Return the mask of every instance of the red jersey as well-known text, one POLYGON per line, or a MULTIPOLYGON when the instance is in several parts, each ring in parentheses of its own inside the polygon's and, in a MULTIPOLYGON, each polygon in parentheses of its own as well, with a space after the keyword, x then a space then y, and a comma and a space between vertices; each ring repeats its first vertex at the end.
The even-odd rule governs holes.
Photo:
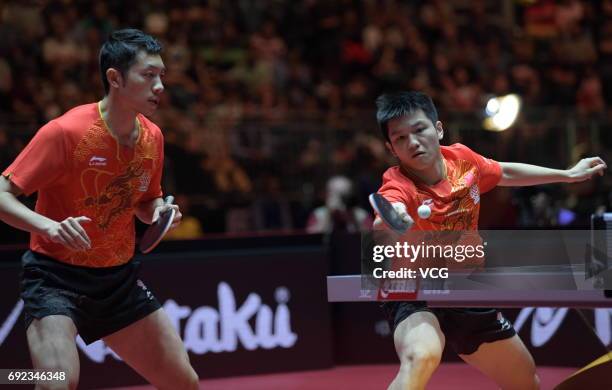
POLYGON ((139 114, 137 120, 139 133, 134 148, 123 146, 113 137, 101 116, 97 102, 76 107, 42 127, 10 166, 2 173, 27 194, 39 191, 35 211, 58 222, 70 217, 87 216, 93 221, 81 223, 91 240, 92 249, 78 251, 53 242, 38 234, 31 234, 30 249, 70 264, 92 267, 109 267, 126 263, 133 257, 135 242, 135 231, 134 210, 138 203, 148 201, 162 196, 161 181, 163 162, 163 137, 159 128, 144 116, 139 114))
POLYGON ((501 179, 502 171, 498 162, 484 157, 474 152, 464 145, 456 143, 450 146, 441 146, 441 152, 446 168, 446 178, 431 186, 414 182, 403 174, 398 166, 391 167, 384 173, 382 187, 377 191, 391 202, 401 202, 405 204, 408 213, 415 222, 412 230, 464 230, 477 230, 480 204, 480 195, 494 188, 501 179), (417 213, 417 208, 423 204, 429 205, 432 212, 428 219, 421 219, 417 213))

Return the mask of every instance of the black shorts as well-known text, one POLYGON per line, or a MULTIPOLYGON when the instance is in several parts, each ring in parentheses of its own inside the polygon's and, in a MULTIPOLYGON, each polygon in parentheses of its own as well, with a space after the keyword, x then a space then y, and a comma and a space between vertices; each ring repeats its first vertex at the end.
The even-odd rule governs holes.
POLYGON ((385 302, 382 306, 393 330, 405 319, 415 312, 426 311, 433 313, 437 318, 442 331, 446 338, 446 342, 457 354, 470 354, 475 352, 482 343, 492 342, 513 337, 516 333, 511 323, 496 309, 490 308, 429 308, 422 300, 412 302, 385 302))
POLYGON ((22 258, 21 298, 24 302, 24 315, 26 330, 34 319, 39 319, 51 315, 66 315, 72 319, 82 339, 88 344, 117 331, 159 309, 161 305, 148 289, 138 278, 139 262, 133 260, 123 265, 103 268, 93 268, 69 265, 38 253, 27 251, 22 258))

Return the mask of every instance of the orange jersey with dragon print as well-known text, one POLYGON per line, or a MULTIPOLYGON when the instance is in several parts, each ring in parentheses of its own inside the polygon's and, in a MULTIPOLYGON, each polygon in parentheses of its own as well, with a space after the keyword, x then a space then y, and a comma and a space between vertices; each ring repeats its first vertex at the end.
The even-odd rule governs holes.
POLYGON ((502 171, 498 162, 486 158, 474 152, 464 145, 456 143, 450 146, 441 146, 441 151, 445 164, 447 178, 432 186, 415 183, 403 174, 398 166, 391 167, 383 174, 383 183, 378 192, 391 202, 401 202, 405 204, 408 213, 415 222, 412 229, 426 231, 459 230, 463 231, 477 230, 480 204, 480 195, 494 188, 501 179, 502 171), (417 213, 417 208, 423 204, 429 205, 432 212, 428 219, 421 219, 417 213))
POLYGON ((126 263, 133 257, 135 242, 135 231, 134 210, 137 203, 151 200, 162 196, 161 181, 163 162, 163 137, 159 128, 141 114, 137 116, 139 134, 134 149, 120 145, 109 131, 100 114, 97 102, 76 107, 42 127, 11 165, 2 173, 28 195, 38 190, 36 212, 59 222, 69 217, 87 216, 93 221, 81 223, 92 242, 91 250, 77 251, 53 242, 38 234, 31 234, 30 249, 70 264, 91 267, 109 267, 126 263))

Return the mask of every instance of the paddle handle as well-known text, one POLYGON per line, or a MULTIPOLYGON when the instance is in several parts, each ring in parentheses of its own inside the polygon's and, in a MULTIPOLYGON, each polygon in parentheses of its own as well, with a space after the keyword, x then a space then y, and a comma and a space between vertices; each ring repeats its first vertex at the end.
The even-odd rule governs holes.
MULTIPOLYGON (((164 200, 164 205, 169 205, 173 203, 174 201, 174 196, 170 195, 168 195, 164 200)), ((168 209, 163 212, 164 214, 170 211, 170 209, 168 209)))

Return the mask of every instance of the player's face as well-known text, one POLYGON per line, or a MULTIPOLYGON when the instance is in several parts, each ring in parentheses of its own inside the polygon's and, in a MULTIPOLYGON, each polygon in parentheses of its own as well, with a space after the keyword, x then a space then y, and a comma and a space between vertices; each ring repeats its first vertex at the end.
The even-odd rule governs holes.
POLYGON ((136 60, 126 73, 125 81, 120 89, 120 93, 123 101, 127 106, 137 112, 147 115, 153 114, 159 105, 161 96, 164 90, 162 81, 165 74, 165 66, 159 54, 149 54, 144 51, 139 51, 136 57, 136 60))
POLYGON ((427 169, 433 166, 440 157, 440 146, 439 141, 443 136, 442 122, 438 121, 434 124, 427 117, 423 111, 419 109, 412 114, 403 116, 392 120, 388 122, 389 136, 391 142, 386 143, 387 147, 400 161, 405 168, 411 170, 419 171, 427 169))

